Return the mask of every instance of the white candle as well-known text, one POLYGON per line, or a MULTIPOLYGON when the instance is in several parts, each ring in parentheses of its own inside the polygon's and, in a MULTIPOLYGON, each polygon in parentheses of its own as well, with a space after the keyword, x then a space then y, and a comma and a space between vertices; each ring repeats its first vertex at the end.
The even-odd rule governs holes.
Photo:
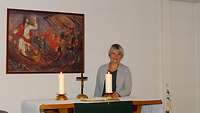
POLYGON ((111 75, 109 71, 105 76, 105 86, 106 84, 105 91, 107 93, 112 93, 112 73, 111 75))
POLYGON ((59 78, 59 94, 64 94, 65 93, 64 90, 64 74, 61 72, 60 71, 59 78))

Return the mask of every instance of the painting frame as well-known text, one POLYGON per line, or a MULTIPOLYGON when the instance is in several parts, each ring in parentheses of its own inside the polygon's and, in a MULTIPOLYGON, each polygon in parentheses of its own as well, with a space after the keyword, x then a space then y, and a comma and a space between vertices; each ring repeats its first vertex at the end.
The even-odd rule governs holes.
POLYGON ((85 27, 84 18, 84 14, 74 13, 59 12, 47 11, 34 10, 20 9, 7 8, 7 26, 6 45, 7 43, 6 50, 6 74, 22 74, 53 73, 57 73, 61 72, 66 73, 84 73, 84 37, 85 39, 84 32, 85 27))

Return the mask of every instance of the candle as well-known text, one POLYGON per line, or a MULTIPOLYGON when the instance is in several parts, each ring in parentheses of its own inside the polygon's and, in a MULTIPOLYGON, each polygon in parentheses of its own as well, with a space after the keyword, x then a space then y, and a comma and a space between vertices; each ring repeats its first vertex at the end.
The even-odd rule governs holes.
POLYGON ((109 71, 105 76, 105 84, 106 86, 105 89, 106 87, 105 92, 108 93, 112 93, 112 73, 111 75, 109 71))
POLYGON ((64 74, 61 72, 60 71, 59 78, 59 94, 64 94, 65 93, 64 90, 64 74))

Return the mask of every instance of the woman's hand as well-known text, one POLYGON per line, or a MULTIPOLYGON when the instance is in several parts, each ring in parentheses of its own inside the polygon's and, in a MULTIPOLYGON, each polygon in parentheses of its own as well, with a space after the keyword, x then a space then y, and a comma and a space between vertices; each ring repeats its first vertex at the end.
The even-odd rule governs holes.
POLYGON ((116 92, 115 91, 112 95, 112 98, 119 98, 121 96, 116 92))

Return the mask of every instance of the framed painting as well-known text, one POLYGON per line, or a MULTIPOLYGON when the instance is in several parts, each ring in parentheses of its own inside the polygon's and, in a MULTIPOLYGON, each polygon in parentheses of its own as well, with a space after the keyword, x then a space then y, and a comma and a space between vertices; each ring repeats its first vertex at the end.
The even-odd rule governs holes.
POLYGON ((56 73, 60 72, 69 73, 84 73, 84 14, 70 13, 59 12, 41 11, 33 10, 15 9, 7 8, 7 32, 6 69, 6 74, 31 73, 56 73))

